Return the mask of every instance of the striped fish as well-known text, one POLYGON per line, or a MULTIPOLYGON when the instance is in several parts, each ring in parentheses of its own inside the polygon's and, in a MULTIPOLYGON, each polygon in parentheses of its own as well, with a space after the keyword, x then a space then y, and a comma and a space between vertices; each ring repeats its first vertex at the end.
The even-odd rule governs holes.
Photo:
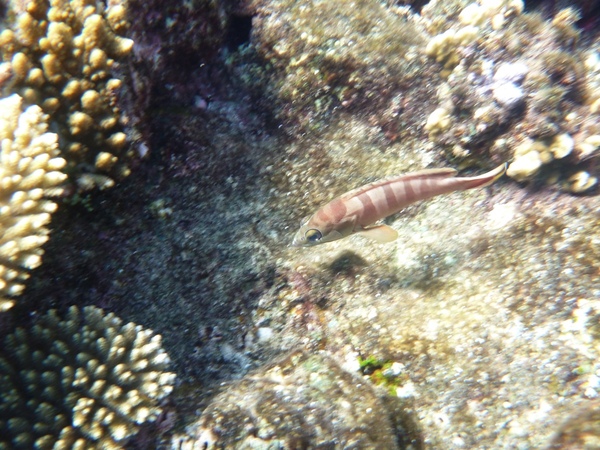
POLYGON ((507 167, 506 163, 489 172, 475 177, 455 177, 457 171, 449 168, 425 170, 384 179, 353 190, 329 202, 303 221, 292 242, 292 246, 312 246, 337 240, 356 233, 380 242, 389 242, 395 240, 398 235, 397 231, 386 225, 374 225, 377 221, 396 213, 412 203, 455 191, 482 187, 490 185, 504 174, 507 167))

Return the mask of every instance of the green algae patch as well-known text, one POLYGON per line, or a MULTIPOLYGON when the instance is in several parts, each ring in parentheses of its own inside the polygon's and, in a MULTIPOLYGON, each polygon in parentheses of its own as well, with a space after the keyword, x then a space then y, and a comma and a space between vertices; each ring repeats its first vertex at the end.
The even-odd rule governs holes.
POLYGON ((390 396, 397 396, 397 388, 401 387, 409 378, 404 372, 404 365, 390 360, 379 359, 374 356, 369 356, 363 359, 359 357, 359 365, 361 373, 366 376, 377 386, 384 388, 390 396))

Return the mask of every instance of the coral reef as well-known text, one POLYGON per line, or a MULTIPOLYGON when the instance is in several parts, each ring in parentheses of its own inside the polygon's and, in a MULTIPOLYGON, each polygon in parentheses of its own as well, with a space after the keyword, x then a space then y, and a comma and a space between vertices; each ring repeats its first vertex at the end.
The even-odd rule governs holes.
POLYGON ((0 70, 3 76, 0 86, 4 93, 18 92, 27 104, 41 106, 58 134, 62 155, 68 162, 68 170, 80 190, 113 186, 115 178, 121 178, 130 172, 128 165, 135 156, 129 145, 125 130, 126 121, 117 105, 117 93, 123 82, 114 74, 117 61, 124 60, 132 50, 133 41, 122 36, 128 29, 126 6, 124 2, 112 2, 105 8, 101 2, 57 0, 50 1, 32 0, 23 2, 11 2, 9 26, 0 33, 0 43, 2 59, 0 70))
POLYGON ((198 0, 176 3, 132 0, 140 17, 130 29, 135 40, 132 91, 136 120, 145 121, 152 150, 147 161, 115 188, 96 193, 86 204, 70 204, 53 214, 54 235, 45 248, 44 263, 31 278, 18 306, 0 317, 3 331, 53 308, 90 304, 161 332, 178 376, 171 403, 179 419, 171 436, 163 434, 173 421, 156 419, 126 444, 143 449, 244 442, 249 447, 325 444, 352 436, 342 419, 372 425, 377 437, 358 429, 357 441, 401 448, 541 448, 584 440, 595 418, 600 387, 598 312, 600 257, 600 201, 592 186, 598 174, 597 32, 579 31, 576 11, 569 9, 547 17, 516 7, 520 2, 429 1, 420 15, 391 1, 297 2, 260 0, 238 4, 198 0), (517 182, 508 176, 486 189, 455 193, 413 206, 385 221, 399 232, 399 240, 384 247, 355 237, 307 251, 287 247, 301 218, 340 193, 382 177, 428 168, 453 166, 469 176, 473 164, 490 167, 515 157, 518 150, 541 165, 517 182), (451 48, 448 59, 426 55, 427 44, 440 35, 467 27, 477 34, 451 48), (585 195, 559 192, 557 184, 585 195), (158 444, 143 433, 162 435, 158 444), (286 411, 287 398, 297 402, 286 411), (239 36, 231 28, 242 24, 239 36))
POLYGON ((58 194, 63 190, 59 187, 66 177, 62 170, 66 164, 65 160, 59 157, 56 134, 48 132, 47 115, 43 114, 39 106, 31 106, 22 112, 22 100, 17 94, 0 100, 0 191, 0 311, 5 311, 14 305, 13 297, 24 290, 24 281, 29 277, 28 270, 36 268, 41 264, 42 246, 48 239, 49 231, 46 227, 50 221, 51 214, 56 210, 57 205, 44 197, 58 194))
MULTIPOLYGON (((534 14, 523 14, 523 4, 519 1, 481 1, 466 6, 449 20, 450 28, 432 38, 426 48, 427 55, 441 64, 441 73, 447 80, 437 88, 438 106, 431 113, 425 126, 431 140, 443 147, 450 158, 460 161, 478 161, 482 159, 514 160, 507 174, 520 182, 540 178, 550 183, 558 183, 566 190, 578 193, 587 191, 596 185, 598 178, 589 173, 589 160, 595 153, 598 130, 594 103, 600 94, 596 80, 598 68, 595 50, 586 53, 572 50, 579 39, 579 31, 574 25, 579 16, 573 8, 562 9, 549 22, 534 14)), ((425 18, 431 13, 425 8, 425 18)))
POLYGON ((430 33, 437 33, 429 41, 425 50, 427 55, 443 66, 443 75, 448 76, 454 67, 460 63, 464 48, 477 41, 480 37, 482 29, 489 28, 496 30, 501 29, 507 20, 522 13, 524 5, 522 0, 481 0, 470 4, 462 8, 461 2, 447 2, 443 10, 437 2, 431 2, 421 11, 427 22, 427 28, 430 33), (439 28, 443 26, 445 28, 453 22, 457 23, 439 34, 439 28), (440 19, 444 16, 455 19, 440 23, 440 19))
MULTIPOLYGON (((438 448, 525 446, 543 449, 565 418, 577 413, 599 389, 592 384, 599 359, 595 345, 582 346, 581 342, 598 342, 593 309, 587 313, 587 326, 581 326, 588 307, 578 300, 598 297, 597 275, 600 265, 598 196, 574 197, 545 190, 528 194, 508 177, 486 190, 457 193, 411 208, 387 222, 401 233, 397 243, 381 247, 357 237, 308 252, 287 248, 301 218, 328 199, 370 178, 423 167, 436 150, 396 143, 378 153, 382 134, 376 125, 366 126, 359 118, 328 128, 327 132, 287 144, 281 139, 244 132, 247 125, 213 109, 213 114, 163 117, 155 125, 172 157, 168 168, 154 164, 142 167, 127 182, 94 198, 92 208, 102 208, 101 221, 96 213, 59 211, 56 220, 59 235, 48 243, 45 262, 24 295, 37 306, 72 303, 82 296, 138 323, 148 323, 161 330, 181 383, 173 394, 183 425, 194 424, 221 388, 219 410, 232 411, 225 399, 241 399, 237 383, 221 384, 251 371, 255 380, 283 353, 299 348, 331 355, 343 369, 360 375, 359 360, 371 357, 402 369, 394 388, 403 401, 402 409, 426 444, 438 448), (155 214, 158 199, 169 208, 170 214, 155 214), (211 129, 214 133, 210 142, 203 140, 211 129)), ((194 438, 194 432, 177 431, 179 438, 194 438)), ((379 393, 389 395, 389 388, 382 386, 379 393)), ((372 383, 366 373, 360 383, 372 383)), ((334 378, 347 376, 340 370, 334 378)))
POLYGON ((129 437, 137 433, 141 424, 155 420, 160 411, 159 401, 171 392, 175 375, 167 371, 169 358, 162 348, 160 336, 134 323, 125 324, 112 313, 105 315, 102 310, 94 307, 86 307, 80 312, 77 307, 71 307, 64 319, 53 310, 40 317, 30 331, 20 328, 4 339, 0 357, 0 449, 65 448, 120 449, 129 437))

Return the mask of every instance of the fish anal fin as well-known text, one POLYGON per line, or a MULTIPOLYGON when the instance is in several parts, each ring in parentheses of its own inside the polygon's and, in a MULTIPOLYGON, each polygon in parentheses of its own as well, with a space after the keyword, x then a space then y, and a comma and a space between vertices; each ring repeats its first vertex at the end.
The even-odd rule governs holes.
POLYGON ((396 240, 398 236, 398 232, 394 229, 386 225, 378 225, 363 229, 359 233, 365 237, 381 243, 387 243, 396 240))

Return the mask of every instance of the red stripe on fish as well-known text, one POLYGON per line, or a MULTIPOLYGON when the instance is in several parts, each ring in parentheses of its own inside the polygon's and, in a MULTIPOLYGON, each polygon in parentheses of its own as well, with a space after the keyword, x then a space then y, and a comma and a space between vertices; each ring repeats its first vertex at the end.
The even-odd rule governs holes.
POLYGON ((391 187, 389 183, 382 186, 382 187, 386 200, 388 206, 394 204, 398 202, 398 198, 397 198, 393 188, 391 187))

